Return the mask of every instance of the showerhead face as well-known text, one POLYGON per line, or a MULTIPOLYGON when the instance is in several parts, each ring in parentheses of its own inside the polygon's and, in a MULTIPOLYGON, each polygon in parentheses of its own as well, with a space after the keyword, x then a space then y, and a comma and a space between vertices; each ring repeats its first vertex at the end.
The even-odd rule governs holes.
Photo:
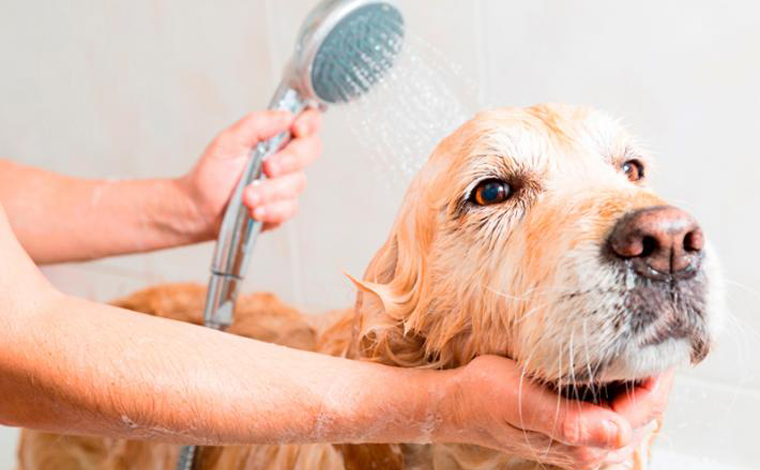
POLYGON ((302 28, 297 47, 295 63, 298 80, 305 92, 326 105, 350 101, 367 92, 392 66, 403 45, 404 23, 401 13, 389 0, 332 0, 321 3, 310 15, 302 28))

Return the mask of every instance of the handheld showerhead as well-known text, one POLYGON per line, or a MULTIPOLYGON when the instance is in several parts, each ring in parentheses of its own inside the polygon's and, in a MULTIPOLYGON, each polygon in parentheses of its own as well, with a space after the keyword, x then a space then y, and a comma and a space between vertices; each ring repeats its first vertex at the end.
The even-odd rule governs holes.
MULTIPOLYGON (((309 105, 318 104, 323 107, 352 100, 367 92, 393 64, 403 44, 404 26, 403 17, 391 0, 327 0, 317 5, 304 22, 299 33, 295 53, 286 67, 284 76, 268 108, 287 110, 297 115, 309 105)), ((223 328, 230 324, 238 286, 244 276, 254 240, 260 229, 261 224, 250 219, 242 203, 242 191, 252 181, 261 177, 261 165, 264 159, 278 150, 289 140, 290 134, 285 132, 257 145, 226 210, 215 252, 205 314, 206 325, 217 328, 223 328)))
MULTIPOLYGON (((310 105, 318 104, 321 108, 350 101, 369 91, 393 64, 403 44, 404 20, 393 0, 324 0, 313 9, 304 22, 299 32, 294 55, 286 67, 284 76, 269 105, 270 109, 287 110, 297 115, 310 105)), ((243 190, 254 180, 261 178, 261 167, 264 160, 283 146, 290 138, 288 131, 260 143, 252 151, 245 169, 225 211, 212 263, 204 317, 206 326, 222 330, 230 325, 239 285, 245 275, 255 239, 261 229, 261 223, 250 219, 242 201, 243 190)), ((177 465, 177 470, 190 470, 193 466, 195 446, 182 448, 177 465)))
POLYGON ((318 5, 308 17, 301 30, 292 64, 296 85, 303 94, 326 104, 332 104, 350 101, 368 91, 393 64, 403 44, 404 28, 403 18, 397 8, 389 1, 350 1, 332 0, 318 5))
MULTIPOLYGON (((391 0, 325 0, 315 7, 304 22, 298 35, 295 53, 286 67, 283 79, 269 105, 270 109, 287 110, 297 115, 310 105, 317 104, 324 108, 331 105, 350 101, 369 91, 392 65, 403 44, 404 24, 402 15, 391 0)), ((289 132, 285 132, 260 143, 252 151, 245 169, 226 209, 216 246, 212 264, 204 317, 206 326, 222 330, 230 325, 239 285, 245 275, 255 239, 262 225, 250 218, 242 202, 243 190, 253 181, 261 177, 261 167, 264 160, 283 146, 290 138, 289 132)), ((188 446, 182 449, 177 465, 177 470, 191 470, 196 447, 188 446)))

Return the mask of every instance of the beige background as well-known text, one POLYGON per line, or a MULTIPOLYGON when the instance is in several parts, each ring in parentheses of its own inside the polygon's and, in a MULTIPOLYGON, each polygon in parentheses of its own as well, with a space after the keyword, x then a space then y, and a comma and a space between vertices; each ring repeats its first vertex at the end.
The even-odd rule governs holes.
MULTIPOLYGON (((465 78, 472 81, 482 102, 491 105, 521 105, 550 101, 590 104, 618 115, 660 156, 660 170, 656 182, 661 192, 697 215, 722 257, 734 319, 717 352, 699 370, 683 373, 672 401, 662 450, 757 468, 756 422, 760 422, 760 316, 755 305, 760 299, 759 213, 760 133, 760 6, 750 0, 729 2, 658 0, 631 2, 590 1, 408 0, 401 2, 412 32, 462 67, 465 78)), ((0 156, 79 176, 131 178, 179 175, 190 167, 209 139, 226 125, 268 101, 292 45, 296 29, 313 1, 233 0, 214 2, 187 0, 133 0, 129 2, 51 2, 3 0, 0 9, 0 156)), ((360 273, 388 232, 400 197, 387 189, 389 176, 375 171, 365 149, 345 128, 345 118, 337 108, 326 117, 324 158, 309 171, 310 183, 296 220, 259 241, 246 289, 268 289, 311 312, 350 304, 354 293, 341 272, 360 273)), ((45 273, 64 291, 104 301, 148 284, 167 281, 206 281, 212 246, 206 245, 153 254, 46 268, 45 273)), ((15 432, 0 428, 0 469, 11 469, 15 432)))

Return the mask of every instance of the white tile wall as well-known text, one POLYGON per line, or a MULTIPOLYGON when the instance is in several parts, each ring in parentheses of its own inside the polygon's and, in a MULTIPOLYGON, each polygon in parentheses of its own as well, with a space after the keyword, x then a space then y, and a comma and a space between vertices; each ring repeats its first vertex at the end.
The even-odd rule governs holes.
MULTIPOLYGON (((750 0, 729 2, 658 0, 631 2, 586 2, 475 0, 402 0, 412 32, 464 67, 485 102, 494 106, 556 101, 592 104, 622 117, 660 156, 659 190, 697 215, 722 256, 734 319, 718 351, 704 365, 682 378, 672 399, 666 434, 660 445, 664 450, 756 468, 755 423, 760 421, 760 322, 755 305, 760 299, 760 256, 757 249, 760 158, 755 140, 760 133, 760 60, 760 6, 750 0)), ((47 168, 87 177, 135 177, 179 175, 188 168, 218 130, 248 111, 266 104, 291 49, 296 29, 313 0, 230 0, 225 2, 136 0, 129 2, 3 2, 0 18, 0 155, 47 168)), ((359 274, 388 232, 401 196, 387 192, 387 181, 370 170, 359 141, 348 133, 337 109, 325 119, 325 157, 309 171, 310 183, 297 220, 260 240, 246 288, 271 290, 310 311, 351 304, 353 294, 341 271, 359 274)), ((104 301, 156 282, 195 280, 204 283, 211 252, 209 245, 47 269, 46 274, 65 291, 104 301)), ((13 431, 0 429, 0 470, 12 468, 13 431)))

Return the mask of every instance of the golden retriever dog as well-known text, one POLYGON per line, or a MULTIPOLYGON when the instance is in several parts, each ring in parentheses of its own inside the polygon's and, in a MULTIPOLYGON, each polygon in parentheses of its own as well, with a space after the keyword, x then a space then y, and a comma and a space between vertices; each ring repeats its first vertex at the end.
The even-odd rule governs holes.
MULTIPOLYGON (((267 293, 241 298, 231 333, 320 352, 410 368, 455 368, 485 354, 503 355, 518 361, 526 376, 563 393, 598 401, 619 389, 677 366, 699 363, 710 350, 723 315, 721 287, 716 261, 697 222, 688 214, 667 204, 648 185, 650 158, 613 119, 587 108, 559 105, 542 105, 529 108, 506 108, 481 113, 443 140, 413 181, 387 241, 372 260, 362 280, 355 280, 358 292, 355 308, 335 313, 319 327, 267 293)), ((519 470, 548 468, 492 450, 466 445, 401 443, 392 445, 258 445, 201 449, 198 469, 324 469, 498 469, 519 470)), ((173 469, 180 448, 174 445, 87 437, 68 437, 25 430, 19 450, 20 470, 173 469)), ((115 304, 136 311, 200 323, 205 295, 200 286, 178 285, 147 289, 115 304)), ((629 464, 605 467, 645 469, 653 430, 629 464)))

